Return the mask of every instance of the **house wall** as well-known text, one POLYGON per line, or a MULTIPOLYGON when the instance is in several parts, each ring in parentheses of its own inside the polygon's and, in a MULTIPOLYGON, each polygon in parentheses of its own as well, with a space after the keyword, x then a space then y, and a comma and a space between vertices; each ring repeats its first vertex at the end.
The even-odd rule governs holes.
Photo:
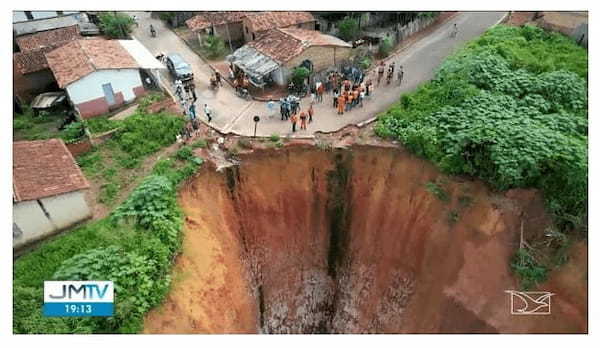
POLYGON ((83 118, 87 118, 107 113, 112 109, 133 100, 140 94, 143 87, 138 69, 116 69, 114 70, 103 70, 94 72, 79 80, 67 86, 66 89, 70 99, 77 109, 83 118), (115 105, 110 106, 105 97, 102 85, 110 82, 115 95, 115 105))
POLYGON ((50 91, 49 87, 56 82, 52 73, 49 69, 46 69, 32 73, 22 75, 14 63, 13 66, 13 84, 14 94, 18 96, 21 102, 28 103, 32 101, 35 96, 42 93, 50 91))
POLYGON ((272 79, 275 84, 282 86, 286 86, 291 75, 291 71, 288 69, 284 67, 280 67, 280 68, 270 73, 272 79))
POLYGON ((351 47, 323 46, 313 46, 305 50, 299 55, 286 63, 285 67, 290 70, 299 65, 306 59, 310 60, 313 64, 313 68, 315 72, 321 71, 338 63, 342 60, 349 58, 351 51, 351 47))
POLYGON ((91 217, 91 211, 86 202, 83 189, 65 194, 43 198, 38 200, 20 202, 13 204, 13 248, 18 249, 28 244, 45 238, 86 219, 91 217))
MULTIPOLYGON (((228 28, 225 24, 214 27, 214 35, 219 37, 225 41, 227 48, 228 46, 228 41, 230 36, 232 42, 236 42, 244 40, 243 29, 242 22, 237 22, 235 23, 230 23, 228 28), (228 35, 227 30, 229 30, 229 36, 228 35)), ((210 31, 209 29, 198 31, 198 39, 201 44, 202 40, 209 35, 210 31)))

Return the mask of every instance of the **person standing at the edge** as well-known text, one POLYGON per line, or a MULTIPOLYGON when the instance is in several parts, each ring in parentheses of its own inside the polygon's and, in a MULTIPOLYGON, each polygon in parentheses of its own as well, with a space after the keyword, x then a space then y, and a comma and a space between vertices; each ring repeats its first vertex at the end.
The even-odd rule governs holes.
POLYGON ((298 119, 297 113, 293 113, 290 119, 292 124, 292 132, 295 132, 296 130, 296 126, 298 119))

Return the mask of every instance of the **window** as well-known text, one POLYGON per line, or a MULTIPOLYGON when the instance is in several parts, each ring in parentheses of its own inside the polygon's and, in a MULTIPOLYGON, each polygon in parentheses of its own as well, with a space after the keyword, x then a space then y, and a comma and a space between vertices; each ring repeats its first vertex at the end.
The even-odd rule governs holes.
POLYGON ((252 40, 255 40, 256 38, 255 39, 255 35, 256 34, 252 33, 252 40))

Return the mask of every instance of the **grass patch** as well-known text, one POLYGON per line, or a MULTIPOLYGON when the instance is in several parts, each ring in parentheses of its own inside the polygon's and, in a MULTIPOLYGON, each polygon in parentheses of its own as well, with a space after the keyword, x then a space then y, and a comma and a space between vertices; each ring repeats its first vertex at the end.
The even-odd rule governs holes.
POLYGON ((61 138, 66 135, 65 131, 58 130, 65 117, 65 114, 59 112, 55 113, 41 112, 39 115, 35 116, 30 108, 25 106, 22 114, 13 113, 13 137, 15 141, 26 140, 42 140, 54 138, 61 138))

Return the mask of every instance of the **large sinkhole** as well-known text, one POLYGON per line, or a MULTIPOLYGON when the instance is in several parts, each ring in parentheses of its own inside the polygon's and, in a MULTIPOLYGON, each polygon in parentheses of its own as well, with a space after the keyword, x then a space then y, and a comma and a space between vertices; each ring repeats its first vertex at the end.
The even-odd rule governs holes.
POLYGON ((275 150, 265 150, 241 156, 241 164, 218 171, 207 165, 180 190, 179 201, 186 216, 184 246, 174 271, 172 289, 165 303, 146 317, 145 332, 280 333, 394 333, 417 332, 520 332, 543 331, 566 332, 577 329, 568 317, 548 324, 537 319, 517 320, 511 318, 506 290, 516 288, 516 282, 509 269, 509 261, 519 237, 520 217, 527 210, 539 211, 539 196, 530 192, 492 193, 482 182, 445 177, 429 163, 398 148, 357 147, 341 150, 325 150, 299 146, 275 150))

